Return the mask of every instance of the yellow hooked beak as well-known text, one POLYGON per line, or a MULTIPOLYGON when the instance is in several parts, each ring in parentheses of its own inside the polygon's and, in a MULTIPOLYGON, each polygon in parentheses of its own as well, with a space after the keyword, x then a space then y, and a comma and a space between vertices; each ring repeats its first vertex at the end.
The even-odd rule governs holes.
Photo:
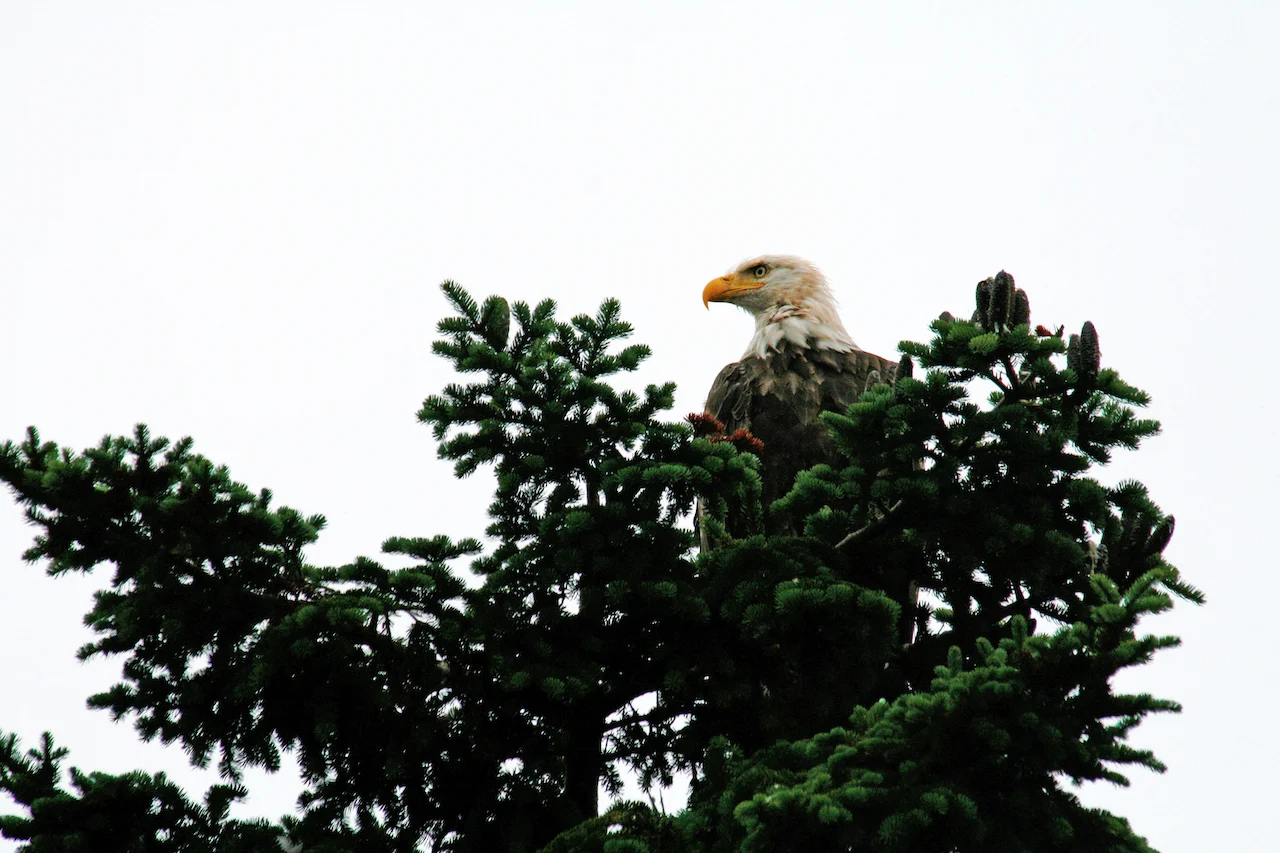
POLYGON ((705 307, 709 309, 709 301, 730 301, 734 295, 760 288, 762 283, 744 277, 736 273, 732 273, 712 280, 704 287, 702 298, 705 307))

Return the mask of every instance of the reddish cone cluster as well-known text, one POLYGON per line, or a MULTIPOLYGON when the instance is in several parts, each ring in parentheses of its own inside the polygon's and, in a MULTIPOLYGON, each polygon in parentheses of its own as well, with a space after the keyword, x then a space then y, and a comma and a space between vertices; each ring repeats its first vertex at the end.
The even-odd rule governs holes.
POLYGON ((694 429, 696 436, 708 438, 712 441, 725 441, 734 445, 739 451, 752 453, 758 455, 764 450, 764 443, 745 429, 739 429, 728 435, 724 434, 725 428, 723 423, 708 413, 691 413, 685 419, 694 429))

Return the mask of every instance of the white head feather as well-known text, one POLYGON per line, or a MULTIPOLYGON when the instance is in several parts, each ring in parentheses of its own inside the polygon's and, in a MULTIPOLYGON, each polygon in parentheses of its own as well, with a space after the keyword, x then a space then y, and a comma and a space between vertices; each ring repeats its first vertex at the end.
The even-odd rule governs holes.
POLYGON ((845 352, 860 349, 841 323, 834 296, 825 277, 811 262, 791 255, 763 255, 743 262, 728 274, 709 283, 704 291, 704 301, 724 301, 738 306, 752 314, 756 322, 756 329, 744 356, 763 357, 786 346, 845 352))

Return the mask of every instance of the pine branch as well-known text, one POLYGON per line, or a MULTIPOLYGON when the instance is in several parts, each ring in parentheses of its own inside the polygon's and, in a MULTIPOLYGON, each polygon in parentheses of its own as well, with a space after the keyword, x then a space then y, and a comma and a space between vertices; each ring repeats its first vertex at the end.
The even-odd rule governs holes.
POLYGON ((855 543, 866 540, 886 528, 893 519, 901 510, 904 502, 900 499, 886 511, 876 516, 873 520, 857 530, 849 534, 835 545, 836 549, 840 549, 855 543))

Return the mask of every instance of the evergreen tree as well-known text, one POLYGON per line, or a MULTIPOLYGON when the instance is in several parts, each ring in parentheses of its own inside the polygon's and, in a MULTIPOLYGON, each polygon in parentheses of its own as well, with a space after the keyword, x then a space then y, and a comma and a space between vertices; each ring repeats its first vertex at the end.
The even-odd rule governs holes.
POLYGON ((973 318, 939 317, 929 344, 903 343, 905 377, 871 390, 844 415, 826 415, 849 466, 808 470, 774 507, 762 507, 753 438, 720 435, 705 417, 669 421, 673 384, 625 393, 610 383, 645 360, 614 300, 564 323, 549 300, 532 307, 492 297, 480 304, 454 283, 443 286, 457 314, 442 321, 436 348, 466 379, 427 399, 420 412, 461 477, 489 464, 497 473, 487 544, 442 536, 388 539, 382 552, 412 559, 402 570, 363 557, 344 567, 314 567, 303 556, 325 519, 273 505, 270 491, 253 492, 181 441, 153 438, 144 426, 78 454, 43 441, 36 431, 0 449, 0 472, 41 530, 26 559, 47 561, 51 575, 112 563, 115 574, 87 617, 98 638, 80 656, 123 655, 122 681, 89 703, 133 720, 142 738, 179 742, 197 765, 215 761, 226 780, 196 805, 162 775, 62 773, 64 754, 46 733, 40 748, 23 753, 13 734, 0 747, 0 784, 24 810, 0 819, 0 832, 36 851, 267 851, 287 843, 308 851, 755 851, 799 849, 901 851, 1147 851, 1124 819, 1082 806, 1063 781, 1123 780, 1126 764, 1162 769, 1154 755, 1126 746, 1125 737, 1147 714, 1178 709, 1173 701, 1113 692, 1112 676, 1178 641, 1138 632, 1139 618, 1200 597, 1161 556, 1173 527, 1137 482, 1106 488, 1087 475, 1117 447, 1135 447, 1159 426, 1134 414, 1147 398, 1100 364, 1093 326, 1068 339, 1031 326, 1027 298, 1004 273, 980 284, 973 318), (278 768, 282 750, 295 750, 307 786, 298 813, 273 824, 228 818, 243 767, 278 768), (644 803, 618 802, 599 815, 598 787, 617 793, 626 772, 651 787, 682 772, 694 777, 690 807, 671 817, 644 803), (732 536, 763 512, 785 515, 802 536, 732 536), (701 554, 687 520, 697 498, 715 546, 701 554), (893 594, 918 587, 918 604, 893 594))

